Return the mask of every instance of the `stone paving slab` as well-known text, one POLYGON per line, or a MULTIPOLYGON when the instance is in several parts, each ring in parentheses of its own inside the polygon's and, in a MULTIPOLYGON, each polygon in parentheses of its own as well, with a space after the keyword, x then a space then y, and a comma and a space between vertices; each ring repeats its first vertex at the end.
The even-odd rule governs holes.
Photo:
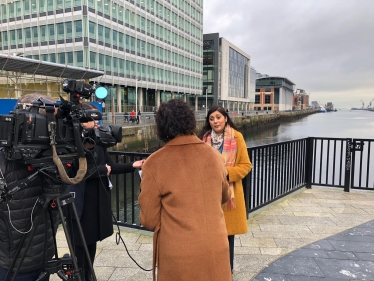
MULTIPOLYGON (((374 280, 374 191, 353 191, 346 193, 340 188, 313 187, 312 189, 302 189, 271 204, 251 214, 248 220, 248 233, 235 236, 235 255, 233 281, 270 281, 303 281, 374 280)), ((125 281, 129 280, 144 281, 152 280, 152 273, 144 271, 137 266, 129 257, 123 245, 116 245, 115 235, 99 242, 94 267, 98 281, 125 281)), ((143 268, 150 269, 152 260, 152 232, 126 228, 121 228, 121 233, 130 254, 143 268)), ((64 236, 63 230, 59 229, 57 237, 59 255, 68 252, 68 248, 64 236)), ((55 281, 61 280, 55 273, 50 280, 55 281)))

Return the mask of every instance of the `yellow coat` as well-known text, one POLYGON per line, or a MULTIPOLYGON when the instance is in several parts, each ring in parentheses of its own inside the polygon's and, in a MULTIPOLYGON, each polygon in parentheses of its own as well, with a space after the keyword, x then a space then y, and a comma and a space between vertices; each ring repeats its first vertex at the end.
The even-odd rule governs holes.
POLYGON ((247 222, 246 210, 244 198, 244 192, 242 183, 242 179, 250 172, 252 168, 252 164, 249 158, 246 144, 244 139, 241 133, 235 130, 234 129, 237 147, 237 151, 236 158, 234 166, 226 166, 228 173, 229 177, 229 181, 234 183, 234 191, 235 201, 236 207, 231 210, 224 210, 224 214, 225 218, 228 235, 232 235, 241 234, 247 233, 248 229, 247 222))

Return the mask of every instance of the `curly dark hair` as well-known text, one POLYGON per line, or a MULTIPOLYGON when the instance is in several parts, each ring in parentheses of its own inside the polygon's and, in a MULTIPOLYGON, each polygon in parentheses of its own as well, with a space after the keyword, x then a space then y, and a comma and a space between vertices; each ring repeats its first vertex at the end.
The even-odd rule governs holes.
POLYGON ((223 116, 227 118, 227 124, 229 124, 233 129, 238 130, 237 126, 234 124, 227 112, 222 106, 216 105, 210 108, 207 114, 204 126, 203 127, 199 133, 198 136, 201 140, 202 139, 205 133, 212 130, 212 128, 209 121, 209 118, 211 114, 217 111, 221 113, 223 116))
POLYGON ((179 135, 189 135, 193 134, 196 127, 196 121, 194 113, 192 109, 183 100, 177 99, 172 99, 167 102, 163 102, 160 106, 156 113, 156 122, 158 138, 165 142, 169 141, 179 135))

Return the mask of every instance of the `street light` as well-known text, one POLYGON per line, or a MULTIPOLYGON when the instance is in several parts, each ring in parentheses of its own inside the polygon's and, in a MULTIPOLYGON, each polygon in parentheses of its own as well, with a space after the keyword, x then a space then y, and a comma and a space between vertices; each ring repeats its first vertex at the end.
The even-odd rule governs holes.
POLYGON ((138 81, 139 81, 141 80, 137 78, 136 80, 136 84, 135 99, 135 104, 136 102, 135 107, 136 105, 135 111, 136 117, 137 119, 137 114, 138 110, 137 107, 138 93, 137 91, 138 87, 138 81))
POLYGON ((207 95, 208 87, 207 87, 205 92, 206 96, 206 101, 205 105, 206 111, 206 115, 204 116, 207 116, 207 95))

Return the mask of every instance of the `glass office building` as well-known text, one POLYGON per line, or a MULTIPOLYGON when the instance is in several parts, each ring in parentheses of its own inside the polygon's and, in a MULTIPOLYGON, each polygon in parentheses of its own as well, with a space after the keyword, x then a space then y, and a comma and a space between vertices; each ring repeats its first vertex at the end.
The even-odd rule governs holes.
POLYGON ((141 111, 149 111, 154 106, 171 98, 182 98, 194 106, 197 96, 202 93, 202 44, 203 40, 202 25, 203 5, 202 0, 133 0, 120 1, 106 0, 27 0, 13 1, 1 1, 0 52, 6 54, 21 54, 25 57, 34 59, 104 71, 105 75, 94 80, 105 85, 109 91, 108 100, 114 100, 115 111, 125 111, 137 102, 141 111), (135 92, 139 93, 136 102, 135 92))
MULTIPOLYGON (((201 109, 207 103, 208 108, 218 103, 231 111, 242 111, 250 110, 250 77, 251 73, 250 68, 250 56, 228 41, 224 38, 220 38, 218 33, 204 34, 203 51, 203 95, 199 97, 198 101, 201 109)), ((254 92, 252 100, 254 101, 254 92)))

